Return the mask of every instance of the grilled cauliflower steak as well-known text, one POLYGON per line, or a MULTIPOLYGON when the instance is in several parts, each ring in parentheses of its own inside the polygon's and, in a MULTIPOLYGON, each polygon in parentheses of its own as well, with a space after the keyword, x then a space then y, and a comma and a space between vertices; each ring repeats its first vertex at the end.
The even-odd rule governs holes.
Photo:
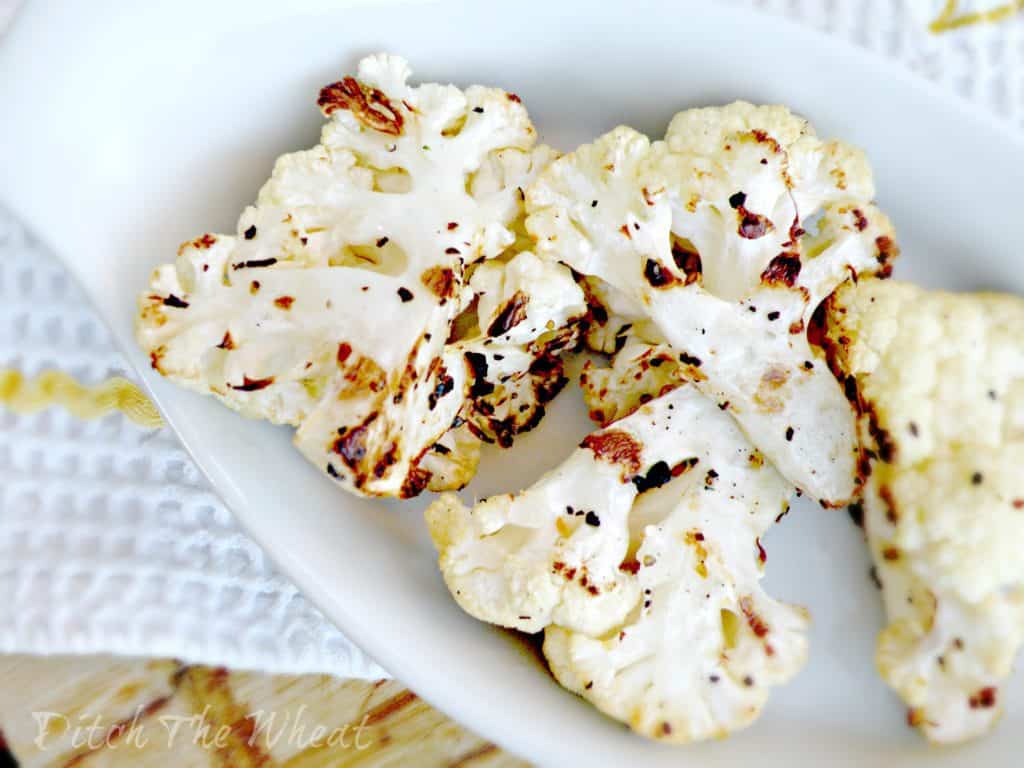
POLYGON ((1024 639, 1024 424, 1024 301, 1011 296, 932 293, 907 284, 871 283, 842 290, 829 303, 827 338, 837 368, 854 379, 861 403, 863 438, 871 444, 875 460, 864 498, 866 532, 882 585, 890 625, 879 636, 877 660, 881 675, 910 706, 909 721, 935 742, 956 742, 979 736, 991 728, 1002 710, 1001 686, 1024 639))
POLYGON ((514 323, 529 316, 531 332, 523 328, 494 341, 511 352, 496 381, 474 363, 475 345, 489 344, 486 326, 477 341, 455 348, 449 344, 457 316, 470 310, 476 298, 468 279, 474 265, 505 253, 502 264, 485 273, 490 286, 504 283, 492 270, 518 275, 543 268, 526 252, 509 261, 522 220, 521 190, 554 153, 535 144, 535 132, 518 97, 495 89, 427 84, 412 88, 405 60, 380 54, 360 61, 358 74, 323 88, 318 103, 327 120, 318 146, 281 157, 255 203, 240 216, 237 236, 207 234, 181 247, 176 262, 159 267, 141 300, 136 335, 158 371, 182 386, 213 395, 244 415, 298 427, 294 441, 303 454, 347 489, 365 495, 412 497, 424 488, 460 487, 473 475, 480 438, 507 443, 518 428, 533 424, 562 375, 554 353, 569 340, 558 331, 582 296, 567 269, 547 271, 546 298, 534 303, 531 286, 509 296, 511 309, 497 304, 501 294, 493 295, 487 310, 514 323), (493 426, 479 412, 509 410, 513 390, 519 402, 493 426))
MULTIPOLYGON (((870 169, 861 153, 843 144, 819 140, 805 121, 780 108, 737 103, 726 107, 682 112, 673 119, 664 142, 652 143, 632 129, 621 127, 549 165, 527 191, 527 228, 537 241, 536 252, 608 285, 619 305, 608 315, 651 322, 683 363, 700 371, 695 386, 731 411, 749 437, 793 483, 827 506, 839 506, 855 494, 860 466, 854 412, 841 387, 811 347, 805 332, 814 309, 839 285, 852 277, 888 274, 895 251, 890 223, 871 202, 874 193, 870 169)), ((608 347, 609 335, 590 332, 590 345, 608 347)))
POLYGON ((468 509, 455 494, 445 494, 426 511, 428 527, 440 554, 440 567, 451 592, 462 608, 480 620, 528 632, 537 632, 553 622, 597 635, 622 619, 638 599, 637 584, 622 567, 629 547, 629 514, 648 471, 683 471, 690 456, 685 434, 692 426, 670 397, 644 406, 630 417, 588 436, 565 462, 522 493, 493 496, 468 509))
POLYGON ((691 386, 682 386, 635 408, 631 414, 588 436, 568 460, 525 492, 488 498, 470 509, 448 493, 426 511, 447 586, 465 611, 483 620, 529 632, 545 630, 544 651, 558 682, 647 737, 681 743, 724 735, 756 719, 772 686, 786 681, 802 667, 806 654, 807 616, 803 610, 774 601, 758 585, 766 557, 759 537, 785 509, 794 487, 760 458, 728 414, 691 386))

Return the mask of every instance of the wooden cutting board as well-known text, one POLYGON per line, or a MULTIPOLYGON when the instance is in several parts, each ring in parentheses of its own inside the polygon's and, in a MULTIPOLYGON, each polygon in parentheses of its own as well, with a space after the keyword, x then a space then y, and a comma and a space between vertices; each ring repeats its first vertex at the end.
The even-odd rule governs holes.
POLYGON ((87 768, 169 766, 176 768, 379 768, 395 766, 462 768, 506 768, 526 765, 452 722, 395 681, 343 680, 326 676, 275 676, 182 664, 171 660, 141 660, 106 657, 56 657, 0 656, 0 766, 87 768))

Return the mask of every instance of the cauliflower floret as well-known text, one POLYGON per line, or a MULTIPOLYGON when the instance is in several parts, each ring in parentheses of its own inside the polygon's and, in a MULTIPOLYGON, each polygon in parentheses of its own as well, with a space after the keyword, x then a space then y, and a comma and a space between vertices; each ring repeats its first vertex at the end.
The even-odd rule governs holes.
POLYGON ((611 356, 611 366, 599 367, 591 360, 587 360, 580 375, 580 383, 591 420, 602 426, 629 415, 641 405, 674 389, 691 378, 686 374, 694 369, 681 363, 675 351, 667 345, 641 340, 630 328, 617 337, 623 340, 621 348, 611 356))
POLYGON ((653 340, 665 341, 655 326, 644 314, 642 308, 623 294, 597 278, 580 277, 580 284, 586 294, 589 310, 583 339, 587 347, 593 351, 610 355, 620 350, 629 334, 653 340))
POLYGON ((460 489, 469 483, 476 474, 481 452, 481 441, 472 431, 464 421, 447 431, 424 455, 419 464, 419 468, 430 474, 427 489, 433 492, 439 492, 452 489, 460 489))
POLYGON ((470 399, 462 413, 473 433, 486 442, 495 442, 504 447, 510 446, 515 435, 530 429, 543 418, 546 405, 566 384, 560 352, 577 345, 580 320, 588 313, 584 294, 565 267, 541 260, 529 252, 522 252, 508 262, 485 262, 476 269, 470 281, 470 287, 477 300, 476 313, 478 329, 474 335, 450 345, 448 354, 466 359, 474 375, 470 390, 470 399))
POLYGON ((849 377, 860 401, 862 434, 876 459, 864 494, 865 528, 883 590, 890 625, 880 634, 877 659, 882 676, 910 706, 909 721, 935 742, 957 742, 984 734, 994 723, 1003 709, 998 687, 1011 671, 1014 658, 1024 639, 1024 460, 1024 301, 1011 296, 932 293, 907 284, 870 283, 839 291, 828 303, 826 343, 836 368, 849 377))
MULTIPOLYGON (((582 274, 599 279, 612 288, 620 306, 613 311, 618 321, 649 320, 686 363, 699 369, 697 387, 730 410, 752 441, 766 453, 785 476, 826 506, 839 506, 853 495, 858 480, 859 458, 854 412, 840 387, 810 345, 805 331, 816 306, 850 276, 887 275, 895 252, 889 220, 869 202, 874 192, 869 169, 860 153, 839 143, 819 141, 806 123, 780 107, 758 107, 740 102, 727 107, 683 112, 672 121, 665 141, 652 144, 643 135, 623 126, 550 165, 527 191, 527 228, 536 239, 538 256, 563 262, 582 274)), ((588 335, 590 345, 605 349, 614 343, 607 332, 588 335)))
POLYGON ((672 396, 648 404, 627 418, 588 436, 563 464, 522 493, 489 497, 469 509, 453 494, 445 494, 426 511, 427 523, 440 554, 439 565, 453 595, 466 612, 484 621, 533 633, 554 622, 597 635, 622 619, 638 598, 635 580, 622 568, 629 546, 629 513, 649 472, 684 471, 691 454, 687 432, 696 428, 682 397, 672 396))
POLYGON ((730 417, 692 386, 681 386, 636 408, 631 414, 590 435, 566 462, 523 493, 488 498, 470 509, 449 493, 428 509, 427 519, 448 587, 462 608, 479 619, 529 632, 545 630, 544 651, 558 682, 644 735, 682 743, 723 735, 755 720, 766 700, 769 687, 787 681, 805 662, 807 617, 803 610, 771 600, 758 585, 766 557, 759 537, 786 508, 794 487, 762 460, 730 417))
MULTIPOLYGON (((141 299, 136 335, 158 371, 185 387, 214 395, 241 414, 298 427, 294 442, 311 461, 348 489, 364 495, 413 496, 425 487, 460 487, 473 475, 478 449, 465 433, 445 442, 447 430, 480 421, 475 413, 505 404, 503 390, 485 402, 486 376, 473 366, 473 347, 449 345, 458 316, 469 311, 476 295, 468 283, 469 272, 482 260, 504 256, 492 271, 508 270, 515 280, 544 273, 543 300, 534 301, 533 286, 519 285, 515 318, 525 311, 537 322, 498 342, 510 352, 500 373, 528 404, 521 419, 504 418, 500 443, 507 444, 519 426, 534 423, 561 372, 552 355, 571 338, 559 334, 583 299, 568 269, 548 271, 530 254, 510 250, 522 225, 522 189, 555 154, 547 147, 534 147, 535 132, 518 98, 494 88, 407 84, 410 69, 401 58, 379 54, 360 61, 359 74, 323 88, 318 103, 328 119, 317 147, 281 157, 255 203, 240 216, 237 236, 207 234, 181 247, 176 263, 159 267, 141 299)), ((488 310, 502 311, 500 290, 489 299, 488 310)), ((502 279, 484 271, 491 283, 500 287, 502 279)), ((468 427, 477 438, 493 437, 468 427)))
MULTIPOLYGON (((386 438, 371 431, 376 424, 371 421, 365 434, 349 431, 341 435, 335 425, 356 422, 344 397, 326 398, 317 414, 301 425, 296 435, 297 446, 314 464, 327 467, 330 474, 353 453, 359 454, 367 446, 394 444, 399 437, 416 449, 417 462, 410 471, 413 490, 462 488, 475 473, 480 447, 467 443, 469 436, 509 448, 515 435, 533 428, 543 416, 545 406, 565 384, 559 352, 576 342, 576 324, 586 313, 585 297, 565 267, 544 262, 529 252, 521 252, 507 262, 486 262, 476 269, 464 294, 477 300, 474 325, 443 345, 439 357, 427 367, 425 383, 415 382, 398 404, 391 395, 389 409, 407 414, 397 437, 386 438), (438 440, 448 427, 470 432, 449 442, 438 440)), ((399 495, 416 495, 404 487, 399 495)))

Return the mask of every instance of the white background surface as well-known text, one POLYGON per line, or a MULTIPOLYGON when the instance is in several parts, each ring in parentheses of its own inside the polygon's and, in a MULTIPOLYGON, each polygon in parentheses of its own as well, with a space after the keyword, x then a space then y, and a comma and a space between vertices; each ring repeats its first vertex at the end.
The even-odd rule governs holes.
MULTIPOLYGON (((168 430, 148 434, 115 415, 94 423, 79 422, 59 410, 24 418, 0 410, 0 596, 0 651, 120 653, 183 657, 192 660, 285 671, 321 671, 350 676, 377 676, 383 672, 339 634, 269 564, 258 547, 241 532, 168 430)), ((925 25, 942 4, 928 0, 753 0, 749 4, 791 17, 895 59, 1019 127, 1024 127, 1024 24, 1021 20, 939 36, 928 35, 925 25)), ((5 212, 0 209, 0 365, 15 365, 28 374, 56 366, 90 383, 126 370, 105 332, 59 265, 5 212)), ((4 27, 16 3, 0 0, 0 31, 4 27)), ((984 7, 984 0, 963 7, 984 7)))

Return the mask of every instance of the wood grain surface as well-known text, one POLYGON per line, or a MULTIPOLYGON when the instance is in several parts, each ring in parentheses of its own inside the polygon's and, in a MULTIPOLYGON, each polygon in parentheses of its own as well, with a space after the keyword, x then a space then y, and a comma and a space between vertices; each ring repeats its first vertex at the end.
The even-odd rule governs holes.
POLYGON ((0 656, 0 768, 17 765, 27 768, 102 768, 128 766, 190 768, 377 768, 406 766, 435 768, 507 768, 526 765, 452 722, 395 681, 343 680, 326 676, 275 676, 182 664, 171 660, 141 660, 106 657, 56 657, 0 656))

